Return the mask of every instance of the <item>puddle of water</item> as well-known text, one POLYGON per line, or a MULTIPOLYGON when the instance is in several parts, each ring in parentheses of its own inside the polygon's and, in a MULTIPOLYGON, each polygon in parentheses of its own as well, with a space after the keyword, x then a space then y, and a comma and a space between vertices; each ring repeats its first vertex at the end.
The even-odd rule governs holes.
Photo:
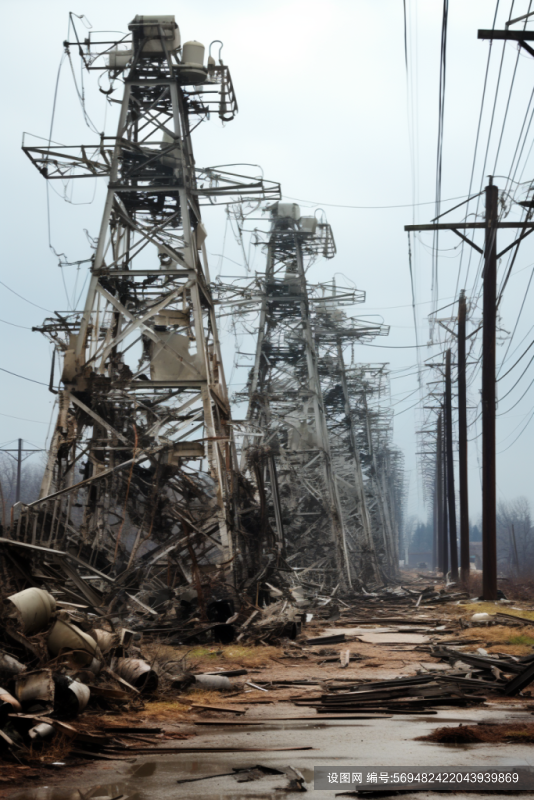
MULTIPOLYGON (((152 780, 144 781, 153 777, 161 766, 163 771, 194 778, 197 773, 206 773, 205 779, 177 786, 175 795, 182 798, 193 797, 205 800, 241 800, 246 796, 253 795, 256 800, 274 800, 285 794, 284 786, 289 781, 285 775, 266 775, 258 780, 236 785, 236 791, 208 793, 212 791, 210 784, 218 779, 210 777, 210 772, 206 770, 206 763, 193 761, 179 766, 171 763, 164 764, 152 761, 134 765, 129 767, 127 776, 123 782, 98 785, 89 789, 85 788, 76 789, 59 787, 50 787, 28 788, 12 795, 9 800, 113 800, 121 795, 121 800, 148 800, 158 795, 152 780), (138 791, 132 791, 132 781, 139 782, 138 791), (263 792, 261 784, 265 780, 269 785, 263 792)), ((313 788, 314 772, 313 768, 302 767, 300 770, 308 784, 308 789, 313 788)), ((214 765, 211 771, 214 776, 221 772, 230 772, 231 767, 227 767, 223 770, 214 765)), ((230 774, 226 779, 234 780, 230 774)))
POLYGON ((153 776, 157 769, 157 762, 146 762, 138 766, 133 769, 132 778, 143 778, 153 776))
POLYGON ((209 734, 222 736, 229 733, 229 728, 234 732, 245 733, 248 735, 259 732, 291 730, 295 728, 299 730, 311 729, 315 730, 320 729, 327 729, 335 727, 365 727, 374 722, 373 718, 359 722, 348 719, 341 719, 328 721, 322 721, 319 716, 318 719, 306 720, 285 721, 278 723, 271 721, 267 723, 259 725, 253 725, 225 726, 222 722, 220 725, 198 726, 203 732, 209 732, 209 734), (295 722, 300 723, 295 726, 295 722))
POLYGON ((60 787, 51 787, 27 788, 15 794, 11 795, 12 800, 111 800, 121 795, 126 795, 125 800, 140 800, 140 795, 136 792, 128 794, 125 784, 119 783, 100 785, 88 790, 84 788, 76 789, 60 787))
POLYGON ((339 628, 335 628, 324 631, 322 635, 337 635, 344 634, 350 636, 357 636, 371 633, 378 634, 392 633, 396 632, 396 628, 386 627, 376 627, 368 626, 370 627, 358 626, 359 627, 339 628))

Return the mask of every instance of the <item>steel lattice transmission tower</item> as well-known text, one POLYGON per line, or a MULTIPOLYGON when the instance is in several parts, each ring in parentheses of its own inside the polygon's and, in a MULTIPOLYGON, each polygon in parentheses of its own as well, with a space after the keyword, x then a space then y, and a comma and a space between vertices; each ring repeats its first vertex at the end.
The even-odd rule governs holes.
POLYGON ((306 278, 307 265, 319 254, 331 259, 335 254, 335 245, 330 225, 319 223, 315 217, 301 217, 297 204, 276 203, 271 210, 272 222, 267 247, 267 262, 261 297, 259 328, 254 365, 251 371, 247 388, 249 403, 247 415, 248 432, 243 441, 243 461, 253 472, 262 505, 267 491, 274 511, 274 526, 278 547, 282 550, 290 542, 292 552, 299 552, 309 559, 324 558, 336 572, 336 580, 351 587, 354 575, 350 565, 343 512, 334 472, 319 372, 318 357, 312 321, 313 313, 306 278))
POLYGON ((368 506, 382 503, 381 491, 373 491, 368 498, 366 491, 366 477, 362 466, 361 452, 368 450, 367 421, 366 413, 362 424, 353 406, 365 390, 365 383, 358 381, 358 372, 345 363, 344 349, 350 344, 353 353, 356 342, 367 342, 379 335, 388 336, 390 327, 349 316, 343 309, 344 304, 364 301, 365 293, 337 287, 334 280, 329 284, 323 284, 322 289, 328 293, 321 302, 320 298, 314 303, 315 313, 312 323, 317 350, 320 381, 330 441, 332 460, 347 535, 352 567, 363 583, 380 583, 390 571, 390 565, 377 555, 382 553, 383 526, 374 524, 368 506), (385 567, 381 574, 380 565, 385 567))
POLYGON ((127 51, 88 40, 78 47, 88 70, 102 69, 125 85, 116 134, 90 146, 23 148, 48 181, 101 176, 109 182, 84 310, 46 320, 41 329, 52 339, 63 360, 58 416, 40 498, 23 512, 19 535, 57 547, 76 541, 85 557, 116 572, 149 563, 181 570, 190 583, 198 573, 197 558, 223 562, 237 573, 246 570, 246 545, 241 546, 239 511, 244 487, 238 476, 229 405, 211 290, 201 211, 202 204, 279 197, 279 185, 214 169, 198 169, 193 154, 191 128, 215 112, 224 122, 233 119, 237 105, 228 67, 210 56, 204 67, 204 47, 195 41, 180 46, 179 30, 173 16, 136 17, 131 24, 127 51))

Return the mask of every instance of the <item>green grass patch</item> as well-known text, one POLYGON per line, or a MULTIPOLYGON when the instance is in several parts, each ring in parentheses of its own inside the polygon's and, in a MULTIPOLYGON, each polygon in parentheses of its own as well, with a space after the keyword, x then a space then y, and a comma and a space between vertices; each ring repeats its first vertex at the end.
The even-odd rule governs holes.
POLYGON ((485 612, 493 615, 499 613, 521 617, 534 621, 534 611, 519 609, 515 609, 507 605, 496 602, 486 602, 482 601, 480 602, 462 604, 456 607, 463 614, 469 613, 471 614, 485 612))
POLYGON ((221 651, 219 648, 215 649, 212 647, 204 647, 200 646, 195 648, 188 651, 188 657, 191 659, 218 659, 221 655, 221 651))
POLYGON ((508 638, 507 643, 513 645, 519 645, 534 646, 534 637, 525 634, 518 635, 512 636, 508 638))

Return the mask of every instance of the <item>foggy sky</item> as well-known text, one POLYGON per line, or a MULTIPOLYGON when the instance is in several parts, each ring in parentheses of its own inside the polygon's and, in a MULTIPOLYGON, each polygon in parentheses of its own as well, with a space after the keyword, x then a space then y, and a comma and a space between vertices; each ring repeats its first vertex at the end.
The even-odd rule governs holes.
MULTIPOLYGON (((392 349, 356 346, 356 361, 388 362, 392 370, 391 393, 396 413, 411 407, 421 396, 417 391, 417 364, 440 352, 440 346, 416 349, 405 223, 429 222, 434 216, 439 71, 442 1, 409 0, 409 92, 405 68, 402 0, 242 0, 158 1, 142 8, 120 1, 94 0, 74 10, 87 16, 94 30, 125 31, 135 13, 175 14, 184 41, 196 39, 207 45, 216 38, 224 42, 222 56, 231 71, 239 105, 238 118, 223 126, 216 117, 200 126, 193 136, 197 164, 205 166, 239 162, 261 165, 266 177, 281 183, 285 199, 297 199, 306 214, 322 206, 333 228, 339 253, 333 261, 315 263, 309 274, 310 281, 345 277, 366 291, 366 302, 357 312, 392 326, 389 338, 375 341, 392 349), (382 208, 345 208, 341 206, 378 206, 382 208)), ((50 311, 81 307, 88 264, 60 268, 52 247, 73 262, 91 257, 90 238, 97 235, 106 187, 90 180, 74 183, 68 204, 50 188, 48 216, 46 183, 20 149, 23 131, 48 139, 56 84, 71 3, 4 0, 1 57, 3 62, 2 191, 2 281, 30 302, 50 311)), ((442 212, 468 194, 489 43, 477 40, 477 28, 491 28, 495 4, 477 0, 451 0, 449 18, 444 129, 442 212)), ((41 334, 30 332, 48 314, 0 286, 2 301, 0 318, 23 328, 0 323, 4 343, 0 366, 48 385, 52 347, 41 334)), ((3 388, 0 405, 0 447, 19 438, 44 448, 55 401, 46 387, 1 372, 3 388)), ((498 499, 524 495, 532 502, 530 456, 534 442, 534 421, 507 451, 534 410, 534 386, 519 404, 498 419, 498 499)), ((492 174, 517 55, 515 44, 506 45, 486 166, 482 172, 503 46, 494 44, 472 193, 479 192, 484 175, 492 174)), ((533 86, 534 58, 520 55, 495 171, 497 185, 504 188, 533 86)), ((98 136, 85 124, 68 58, 62 60, 52 138, 64 144, 94 143, 98 136)), ((405 453, 409 492, 406 515, 427 516, 417 463, 415 434, 428 414, 419 407, 406 411, 394 421, 394 440, 405 453)), ((243 274, 242 255, 220 207, 205 214, 212 274, 243 274)), ((426 345, 430 335, 426 316, 432 309, 432 234, 418 234, 413 255, 418 342, 426 345)), ((531 239, 521 248, 501 305, 498 362, 503 356, 532 271, 531 239)), ((453 233, 441 235, 436 309, 455 299, 460 249, 453 233)), ((96 73, 83 75, 88 109, 97 131, 114 132, 115 109, 98 90, 96 73)), ((480 436, 470 442, 470 512, 475 521, 480 512, 480 436)), ((228 323, 224 324, 225 373, 233 391, 246 381, 246 368, 233 368, 236 345, 228 323)), ((532 298, 527 299, 504 372, 530 342, 532 298)), ((534 377, 534 366, 499 407, 499 413, 514 405, 534 377)), ((534 164, 528 157, 532 130, 515 180, 530 181, 534 164)), ((482 286, 474 281, 480 259, 474 252, 466 287, 470 302, 482 286)), ((501 397, 511 387, 529 361, 530 355, 498 385, 501 397)), ((470 405, 477 406, 480 381, 478 370, 470 389, 470 405)), ((72 47, 73 72, 81 88, 80 58, 72 47)), ((468 332, 475 330, 480 320, 480 305, 473 307, 468 332)), ((263 271, 264 257, 256 247, 252 269, 263 271)), ((504 3, 496 27, 504 27, 511 3, 504 3)), ((459 286, 464 288, 469 252, 465 249, 459 286)), ((527 0, 514 3, 513 17, 527 12, 527 0)), ((499 250, 512 240, 512 233, 500 233, 499 250)), ((470 438, 480 434, 480 421, 470 426, 470 438)), ((465 212, 461 207, 447 219, 460 220, 465 212)), ((517 204, 506 219, 520 219, 517 204)), ((449 308, 437 315, 444 320, 455 310, 449 308)), ((479 342, 473 349, 473 362, 480 354, 479 342)), ((508 262, 502 259, 499 281, 508 262)))

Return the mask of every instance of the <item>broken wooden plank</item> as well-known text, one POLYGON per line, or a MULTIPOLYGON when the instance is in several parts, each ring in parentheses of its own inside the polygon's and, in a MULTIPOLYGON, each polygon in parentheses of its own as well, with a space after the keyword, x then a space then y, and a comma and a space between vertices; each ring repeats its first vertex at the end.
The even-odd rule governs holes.
POLYGON ((346 640, 345 633, 328 636, 322 636, 318 637, 310 638, 306 640, 306 644, 311 646, 342 643, 346 640))
POLYGON ((221 712, 239 714, 244 714, 245 711, 235 706, 222 706, 206 704, 196 703, 191 703, 191 708, 196 708, 221 712))
POLYGON ((506 696, 513 696, 525 689, 534 679, 534 663, 530 664, 530 665, 514 678, 505 684, 503 691, 506 696))

